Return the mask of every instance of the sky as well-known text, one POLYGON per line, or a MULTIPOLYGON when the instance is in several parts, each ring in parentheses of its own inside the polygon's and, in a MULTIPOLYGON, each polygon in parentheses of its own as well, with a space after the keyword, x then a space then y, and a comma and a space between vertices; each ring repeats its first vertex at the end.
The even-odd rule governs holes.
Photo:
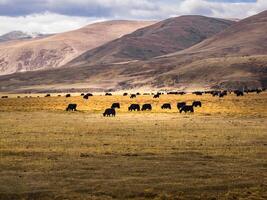
POLYGON ((171 17, 183 15, 203 15, 212 17, 227 18, 236 18, 241 19, 258 13, 267 9, 267 0, 0 0, 0 35, 16 30, 19 30, 30 33, 58 33, 76 29, 92 23, 108 20, 124 19, 131 20, 162 20, 171 17))

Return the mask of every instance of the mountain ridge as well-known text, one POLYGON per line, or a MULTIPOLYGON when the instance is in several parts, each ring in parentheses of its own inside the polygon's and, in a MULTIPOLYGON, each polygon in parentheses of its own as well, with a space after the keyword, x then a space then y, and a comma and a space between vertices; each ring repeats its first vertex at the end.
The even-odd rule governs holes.
POLYGON ((156 23, 152 21, 141 21, 119 20, 115 20, 111 21, 94 23, 76 30, 58 34, 43 38, 38 39, 38 38, 20 41, 12 41, 0 43, 0 75, 10 74, 17 72, 30 71, 61 67, 65 64, 85 51, 95 48, 117 38, 141 28, 156 23))
POLYGON ((134 61, 118 64, 79 65, 74 68, 66 67, 60 69, 52 70, 21 73, 0 77, 0 91, 9 91, 18 92, 25 91, 29 92, 66 91, 118 91, 127 90, 193 90, 222 89, 267 88, 267 57, 266 36, 265 32, 267 25, 267 11, 240 21, 236 23, 224 31, 187 49, 166 55, 152 58, 145 61, 134 61))
POLYGON ((228 20, 207 17, 195 15, 188 15, 172 18, 170 18, 157 23, 150 26, 139 29, 134 32, 117 39, 99 47, 88 51, 84 53, 67 64, 69 66, 73 65, 75 66, 83 64, 90 64, 90 65, 107 63, 126 62, 132 60, 147 60, 154 57, 178 51, 183 50, 196 44, 224 30, 236 22, 228 20))

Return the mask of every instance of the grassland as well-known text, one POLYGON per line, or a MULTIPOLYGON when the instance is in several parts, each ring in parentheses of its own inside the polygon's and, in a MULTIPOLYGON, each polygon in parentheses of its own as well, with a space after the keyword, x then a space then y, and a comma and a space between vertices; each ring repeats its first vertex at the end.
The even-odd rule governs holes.
POLYGON ((178 96, 174 95, 165 95, 158 99, 154 99, 150 96, 140 96, 136 99, 119 96, 95 96, 87 101, 78 96, 69 98, 61 97, 37 98, 18 98, 0 99, 0 199, 94 199, 98 200, 113 199, 240 199, 267 199, 267 93, 258 95, 250 94, 240 98, 230 95, 222 99, 215 98, 208 95, 200 97, 193 95, 178 96), (202 108, 198 108, 194 114, 178 114, 176 108, 170 111, 164 111, 159 108, 164 103, 172 103, 173 107, 180 101, 192 102, 194 100, 200 100, 204 103, 202 108), (153 107, 153 112, 128 112, 127 108, 130 103, 151 103, 153 107), (109 107, 114 102, 120 102, 122 106, 115 118, 104 118, 101 114, 105 108, 109 107), (68 103, 77 103, 79 112, 68 112, 64 111, 68 103))

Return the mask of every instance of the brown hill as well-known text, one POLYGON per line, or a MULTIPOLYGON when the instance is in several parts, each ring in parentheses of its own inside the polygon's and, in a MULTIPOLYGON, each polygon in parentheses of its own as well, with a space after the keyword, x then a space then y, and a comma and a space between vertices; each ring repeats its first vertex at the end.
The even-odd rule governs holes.
POLYGON ((132 33, 110 42, 95 49, 86 52, 68 64, 69 65, 93 64, 106 63, 123 62, 131 60, 146 60, 158 56, 186 49, 224 30, 235 22, 232 21, 201 16, 180 16, 182 17, 171 18, 152 25, 138 30, 132 33))
POLYGON ((96 23, 77 30, 55 35, 48 37, 23 41, 5 42, 0 44, 0 75, 8 74, 16 72, 27 71, 60 67, 86 51, 97 47, 143 27, 153 24, 154 22, 126 21, 120 20, 122 21, 109 21, 100 23, 96 23))
POLYGON ((267 58, 266 35, 264 31, 267 30, 267 11, 238 22, 223 32, 188 49, 171 54, 151 59, 147 61, 128 62, 127 64, 99 65, 92 66, 86 65, 82 65, 75 68, 64 68, 39 72, 34 72, 0 77, 1 91, 54 91, 59 90, 63 91, 72 88, 79 90, 85 89, 98 90, 112 89, 117 90, 136 88, 155 89, 185 89, 189 90, 193 89, 220 88, 266 87, 267 87, 267 58))
MULTIPOLYGON (((192 83, 199 83, 203 88, 206 83, 207 86, 211 84, 215 86, 229 87, 242 86, 267 87, 267 37, 266 33, 267 27, 267 10, 259 14, 240 21, 224 31, 194 46, 183 51, 170 54, 157 59, 161 62, 171 63, 176 66, 165 74, 161 74, 157 80, 167 80, 174 76, 179 79, 177 85, 192 85, 192 83)), ((152 65, 158 65, 156 59, 152 65)), ((158 85, 163 84, 159 81, 156 81, 158 85)))
POLYGON ((245 19, 238 22, 228 29, 220 33, 215 36, 208 39, 203 42, 196 45, 182 52, 177 52, 176 55, 180 54, 205 53, 205 55, 216 55, 221 56, 225 55, 229 56, 252 55, 260 55, 267 54, 267 36, 266 32, 267 28, 267 10, 259 14, 245 19))

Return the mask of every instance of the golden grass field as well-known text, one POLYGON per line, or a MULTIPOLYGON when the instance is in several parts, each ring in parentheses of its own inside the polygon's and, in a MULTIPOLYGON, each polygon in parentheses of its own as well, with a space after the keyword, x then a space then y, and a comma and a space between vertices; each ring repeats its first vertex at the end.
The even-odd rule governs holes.
MULTIPOLYGON (((115 199, 177 199, 208 199, 213 200, 240 199, 263 200, 267 198, 267 93, 260 94, 249 94, 243 97, 237 97, 230 95, 222 99, 208 95, 201 96, 189 95, 180 96, 172 95, 163 95, 158 99, 154 99, 150 96, 139 96, 135 99, 119 96, 94 96, 87 101, 78 96, 67 98, 63 97, 35 98, 18 98, 0 99, 0 200, 23 199, 92 199, 96 200, 115 199), (182 101, 191 102, 195 100, 202 100, 203 108, 198 108, 194 114, 178 114, 176 106, 177 102, 182 101), (151 103, 153 107, 152 112, 128 112, 127 107, 132 103, 151 103), (122 107, 115 118, 104 118, 102 114, 105 108, 110 107, 113 102, 120 102, 122 107), (77 103, 79 112, 66 112, 65 108, 70 103, 77 103), (164 111, 159 108, 164 103, 172 103, 173 109, 169 111, 164 111)), ((14 98, 18 95, 8 95, 14 98)))

